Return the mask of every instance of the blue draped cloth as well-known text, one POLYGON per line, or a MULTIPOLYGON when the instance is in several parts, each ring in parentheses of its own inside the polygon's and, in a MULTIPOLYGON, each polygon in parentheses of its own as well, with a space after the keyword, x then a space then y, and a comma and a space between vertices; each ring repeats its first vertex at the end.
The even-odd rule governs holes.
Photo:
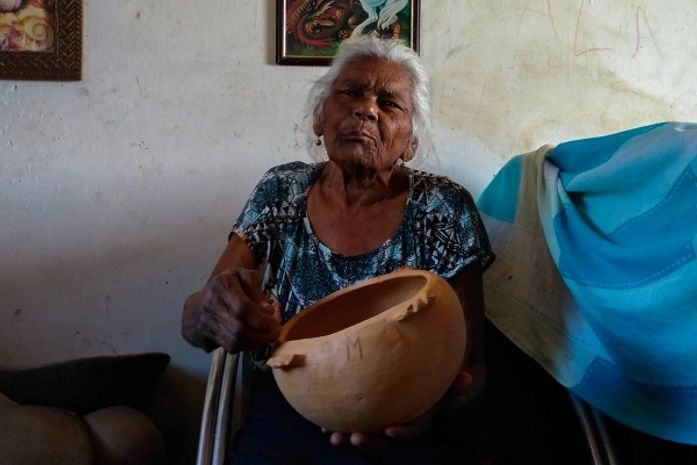
POLYGON ((595 138, 572 141, 513 158, 499 172, 477 202, 498 259, 484 277, 488 317, 509 338, 544 367, 559 382, 598 409, 630 427, 667 440, 697 445, 697 220, 697 124, 662 123, 595 138))

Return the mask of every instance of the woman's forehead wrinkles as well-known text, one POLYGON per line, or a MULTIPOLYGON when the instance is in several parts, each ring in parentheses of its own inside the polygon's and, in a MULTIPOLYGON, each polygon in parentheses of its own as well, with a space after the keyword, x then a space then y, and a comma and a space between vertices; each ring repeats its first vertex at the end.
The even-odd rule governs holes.
POLYGON ((335 81, 334 85, 347 86, 364 90, 370 90, 382 95, 391 96, 398 96, 410 93, 412 89, 411 81, 400 76, 394 78, 390 77, 384 78, 380 78, 374 75, 370 76, 363 74, 360 76, 352 76, 340 77, 335 81))

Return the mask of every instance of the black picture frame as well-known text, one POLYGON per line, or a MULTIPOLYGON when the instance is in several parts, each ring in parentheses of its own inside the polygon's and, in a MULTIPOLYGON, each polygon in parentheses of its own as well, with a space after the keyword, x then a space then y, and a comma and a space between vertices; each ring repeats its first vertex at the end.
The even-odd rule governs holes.
MULTIPOLYGON (((359 0, 277 0, 276 11, 277 22, 276 35, 276 63, 282 65, 328 66, 342 40, 346 39, 356 28, 361 26, 369 16, 359 0)), ((386 0, 381 7, 376 8, 375 12, 379 15, 385 7, 391 7, 395 19, 386 30, 378 30, 377 25, 378 21, 365 25, 362 32, 376 34, 389 37, 398 37, 418 53, 419 49, 420 9, 420 0, 386 0)))
POLYGON ((0 79, 55 80, 82 80, 82 72, 83 0, 51 0, 54 7, 54 44, 48 51, 0 51, 0 79))

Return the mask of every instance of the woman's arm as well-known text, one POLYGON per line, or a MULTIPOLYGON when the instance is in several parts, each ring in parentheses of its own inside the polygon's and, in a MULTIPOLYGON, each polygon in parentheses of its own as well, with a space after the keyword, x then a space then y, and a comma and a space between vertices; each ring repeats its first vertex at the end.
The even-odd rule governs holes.
POLYGON ((250 249, 240 237, 233 235, 214 268, 206 285, 201 289, 188 297, 184 305, 182 319, 182 335, 191 344, 209 351, 219 346, 232 353, 261 346, 275 340, 278 336, 280 324, 274 316, 275 310, 274 306, 267 302, 261 291, 259 274, 255 269, 256 264, 250 249))
POLYGON ((484 387, 486 379, 486 367, 484 359, 484 303, 481 265, 476 261, 463 269, 453 278, 449 282, 459 297, 465 317, 467 332, 467 344, 463 368, 450 389, 449 394, 443 402, 440 410, 445 411, 461 405, 480 394, 484 387))

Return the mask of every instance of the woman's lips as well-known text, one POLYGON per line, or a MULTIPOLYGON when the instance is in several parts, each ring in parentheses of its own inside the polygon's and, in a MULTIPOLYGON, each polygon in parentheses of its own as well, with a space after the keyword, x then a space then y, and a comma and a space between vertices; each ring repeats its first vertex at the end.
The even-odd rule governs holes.
POLYGON ((375 143, 375 138, 372 134, 362 131, 349 131, 341 134, 340 136, 340 140, 350 142, 370 142, 375 143))

